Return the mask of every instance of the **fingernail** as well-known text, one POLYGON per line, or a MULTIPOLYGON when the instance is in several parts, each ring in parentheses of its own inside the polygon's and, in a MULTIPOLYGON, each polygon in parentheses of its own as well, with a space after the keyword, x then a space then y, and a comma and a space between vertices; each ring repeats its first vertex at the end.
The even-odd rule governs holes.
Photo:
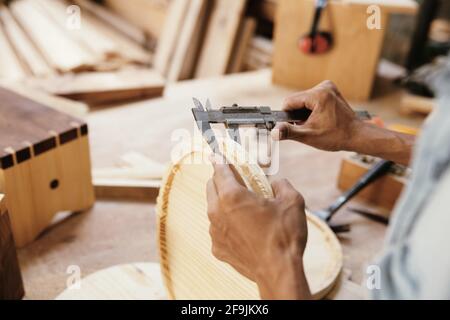
POLYGON ((272 130, 271 134, 272 138, 274 141, 278 141, 281 140, 281 133, 279 129, 277 128, 276 128, 272 130))
POLYGON ((219 154, 211 153, 209 157, 210 162, 214 165, 221 164, 225 163, 224 162, 224 158, 218 155, 219 154))

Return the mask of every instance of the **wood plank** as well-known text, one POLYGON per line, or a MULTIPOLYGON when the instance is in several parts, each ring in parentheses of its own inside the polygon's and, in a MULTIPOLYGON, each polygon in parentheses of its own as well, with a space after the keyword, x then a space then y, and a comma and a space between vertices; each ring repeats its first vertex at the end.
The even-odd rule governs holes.
POLYGON ((206 21, 207 7, 207 0, 191 0, 188 9, 182 29, 179 34, 178 40, 168 73, 167 79, 170 81, 175 81, 189 79, 193 77, 199 49, 201 44, 202 36, 202 30, 204 27, 206 21))
MULTIPOLYGON (((152 54, 134 41, 130 39, 124 35, 116 31, 88 11, 83 13, 83 21, 91 25, 93 29, 97 30, 98 33, 103 34, 103 36, 109 39, 113 42, 118 46, 118 50, 123 61, 119 61, 119 66, 124 64, 127 62, 132 62, 144 65, 150 65, 152 58, 152 54)), ((107 71, 112 69, 107 67, 107 70, 100 68, 101 71, 107 71)), ((96 69, 99 69, 99 65, 95 65, 96 69)))
POLYGON ((161 96, 164 90, 165 82, 163 78, 157 72, 147 69, 126 69, 116 72, 91 72, 76 74, 69 74, 43 79, 30 79, 25 82, 26 84, 52 94, 76 100, 83 101, 91 106, 108 103, 115 103, 125 100, 130 100, 147 98, 161 96))
POLYGON ((205 40, 200 57, 196 72, 196 78, 201 78, 205 77, 218 76, 225 74, 227 70, 240 23, 243 15, 246 4, 246 0, 237 0, 233 1, 221 0, 216 0, 214 5, 205 40))
POLYGON ((22 79, 26 77, 26 72, 23 67, 14 50, 10 43, 8 38, 5 32, 4 32, 2 24, 0 24, 0 78, 6 78, 12 80, 18 80, 22 79))
POLYGON ((173 57, 174 56, 180 33, 182 30, 186 16, 191 0, 173 0, 170 5, 168 12, 155 54, 154 67, 160 74, 166 77, 168 74, 173 57))
POLYGON ((133 25, 125 19, 122 18, 104 7, 99 5, 94 2, 85 0, 74 0, 72 1, 82 8, 103 21, 120 33, 144 47, 148 44, 148 39, 144 32, 138 28, 133 25))
POLYGON ((245 55, 245 68, 248 70, 255 70, 267 68, 272 66, 273 54, 273 42, 267 38, 259 36, 256 36, 251 39, 250 45, 245 55))
POLYGON ((251 48, 246 52, 245 57, 245 65, 248 66, 252 66, 256 68, 256 69, 260 69, 269 68, 272 64, 272 56, 264 55, 266 54, 262 53, 254 48, 251 48))
POLYGON ((161 164, 142 154, 137 152, 130 152, 121 156, 120 166, 108 167, 94 169, 93 172, 94 179, 117 179, 140 180, 150 180, 161 179, 166 170, 166 165, 161 164))
POLYGON ((273 54, 274 49, 274 45, 272 40, 265 37, 260 36, 256 36, 252 38, 250 47, 252 48, 259 51, 264 54, 271 57, 273 54))
POLYGON ((171 1, 163 0, 131 0, 126 1, 120 0, 104 0, 106 5, 120 15, 135 25, 154 38, 158 39, 162 31, 167 13, 171 1))
MULTIPOLYGON (((101 59, 104 60, 108 58, 120 55, 120 47, 99 31, 91 24, 89 19, 85 19, 82 15, 82 27, 79 29, 74 29, 67 33, 67 36, 72 38, 92 54, 97 56, 101 59)), ((66 11, 69 4, 64 1, 44 0, 35 0, 37 3, 47 14, 54 21, 62 28, 66 28, 67 18, 67 13, 66 11)))
POLYGON ((62 72, 77 71, 75 70, 87 69, 99 62, 99 59, 91 54, 68 36, 66 30, 60 27, 51 19, 47 16, 45 12, 38 6, 36 2, 28 0, 18 0, 11 3, 10 7, 13 14, 33 40, 33 41, 45 58, 53 68, 62 72))
POLYGON ((0 19, 3 24, 4 30, 18 55, 33 75, 38 76, 44 76, 54 74, 54 71, 50 67, 25 33, 11 14, 8 8, 0 5, 0 19))
POLYGON ((6 207, 6 202, 3 194, 0 194, 0 300, 12 300, 21 299, 24 295, 24 290, 20 268, 18 263, 16 250, 12 232, 8 213, 6 207))
POLYGON ((94 178, 93 182, 95 193, 97 199, 105 199, 128 200, 152 202, 154 203, 158 195, 161 182, 161 180, 149 180, 127 179, 94 178))
POLYGON ((0 86, 8 89, 17 93, 22 96, 26 97, 41 104, 56 110, 67 114, 80 119, 85 118, 89 110, 88 106, 83 103, 52 95, 49 94, 43 91, 32 88, 21 83, 12 83, 8 81, 0 81, 0 86))
POLYGON ((400 111, 403 113, 401 114, 410 115, 414 113, 419 113, 425 115, 427 115, 432 112, 436 104, 436 100, 432 98, 424 97, 408 93, 404 93, 401 102, 400 111))
POLYGON ((235 48, 233 51, 233 53, 227 73, 235 73, 239 72, 243 70, 244 62, 245 55, 248 49, 255 32, 257 23, 256 19, 252 18, 245 18, 241 24, 239 31, 238 36, 235 43, 235 48))

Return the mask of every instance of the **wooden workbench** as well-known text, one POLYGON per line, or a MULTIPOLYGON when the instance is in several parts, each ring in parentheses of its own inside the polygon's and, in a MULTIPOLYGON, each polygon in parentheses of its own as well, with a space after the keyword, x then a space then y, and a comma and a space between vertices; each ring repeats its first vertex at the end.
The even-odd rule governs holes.
MULTIPOLYGON (((27 299, 52 299, 66 288, 66 281, 69 276, 66 272, 68 265, 80 265, 83 277, 100 269, 119 264, 135 262, 157 261, 156 234, 154 204, 150 202, 136 203, 131 202, 97 201, 96 205, 88 212, 74 215, 45 232, 37 241, 18 251, 23 274, 27 299)), ((177 128, 185 128, 193 132, 194 125, 190 109, 192 105, 191 97, 195 96, 204 101, 208 96, 215 105, 238 103, 243 104, 280 106, 283 99, 291 90, 273 86, 270 82, 270 71, 266 70, 246 74, 229 76, 221 79, 190 81, 169 86, 162 98, 102 109, 92 112, 89 116, 91 154, 94 168, 113 166, 122 155, 131 151, 137 151, 159 162, 169 162, 171 147, 177 142, 171 142, 171 132, 177 128)), ((316 150, 294 142, 283 142, 281 148, 280 171, 275 178, 287 177, 305 197, 308 207, 314 210, 327 207, 340 193, 335 184, 341 159, 345 154, 341 152, 331 153, 316 150)), ((386 227, 349 213, 344 209, 336 217, 336 222, 352 222, 352 232, 340 237, 343 246, 345 277, 351 280, 351 284, 362 284, 366 266, 381 249, 386 227)), ((399 104, 400 93, 388 90, 389 94, 378 97, 368 104, 355 106, 362 107, 397 122, 398 117, 396 108, 399 104)), ((406 124, 418 124, 421 120, 414 119, 400 121, 406 124)), ((363 204, 352 203, 353 206, 368 207, 363 204)), ((341 292, 341 297, 348 297, 345 292, 341 292)))

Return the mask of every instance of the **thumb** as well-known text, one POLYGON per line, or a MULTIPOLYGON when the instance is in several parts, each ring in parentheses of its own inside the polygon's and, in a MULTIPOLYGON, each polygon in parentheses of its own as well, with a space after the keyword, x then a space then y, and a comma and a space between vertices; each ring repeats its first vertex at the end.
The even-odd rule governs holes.
POLYGON ((277 180, 272 183, 272 188, 274 192, 275 198, 279 200, 290 201, 298 201, 299 206, 304 206, 304 200, 302 196, 291 184, 288 180, 284 179, 280 180, 277 180))
POLYGON ((272 131, 271 135, 273 140, 277 141, 288 140, 294 140, 301 141, 303 137, 311 135, 312 129, 305 125, 295 125, 287 123, 278 123, 272 131))

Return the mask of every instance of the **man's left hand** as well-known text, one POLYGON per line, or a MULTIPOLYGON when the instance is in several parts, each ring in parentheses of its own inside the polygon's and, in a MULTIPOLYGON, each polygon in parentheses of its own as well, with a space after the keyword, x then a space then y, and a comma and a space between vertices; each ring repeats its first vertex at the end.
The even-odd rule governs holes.
POLYGON ((272 184, 275 197, 271 199, 266 199, 248 190, 232 165, 214 164, 215 174, 207 184, 208 215, 210 222, 210 233, 212 240, 212 251, 215 257, 230 264, 240 273, 256 282, 260 288, 261 296, 267 298, 290 298, 309 297, 309 291, 305 279, 300 279, 301 284, 296 281, 300 277, 304 278, 302 258, 307 238, 307 228, 304 199, 286 180, 277 181, 272 184), (287 287, 279 288, 286 282, 287 287), (284 291, 281 297, 279 290, 284 291), (299 286, 302 292, 298 292, 299 286))

